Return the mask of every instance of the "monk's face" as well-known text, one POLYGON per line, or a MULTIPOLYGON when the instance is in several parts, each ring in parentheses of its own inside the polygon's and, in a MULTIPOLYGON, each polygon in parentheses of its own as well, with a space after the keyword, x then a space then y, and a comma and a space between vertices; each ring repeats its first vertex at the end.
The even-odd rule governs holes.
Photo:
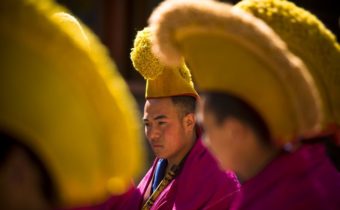
POLYGON ((200 108, 198 112, 199 118, 204 128, 205 132, 204 139, 204 143, 212 154, 213 154, 218 161, 221 169, 226 170, 237 170, 238 166, 237 164, 239 159, 243 157, 242 153, 244 152, 244 141, 242 138, 246 131, 244 129, 241 123, 236 119, 231 118, 227 119, 222 122, 218 122, 214 113, 208 111, 204 108, 205 104, 204 98, 202 98, 202 102, 200 108))
POLYGON ((188 137, 185 122, 185 117, 181 117, 179 113, 179 108, 175 106, 170 98, 159 98, 155 99, 148 99, 145 104, 144 110, 144 114, 143 118, 145 127, 145 133, 148 140, 150 144, 152 149, 157 157, 167 159, 175 159, 173 160, 179 159, 176 157, 181 157, 187 152, 188 148, 190 149, 192 141, 188 137))

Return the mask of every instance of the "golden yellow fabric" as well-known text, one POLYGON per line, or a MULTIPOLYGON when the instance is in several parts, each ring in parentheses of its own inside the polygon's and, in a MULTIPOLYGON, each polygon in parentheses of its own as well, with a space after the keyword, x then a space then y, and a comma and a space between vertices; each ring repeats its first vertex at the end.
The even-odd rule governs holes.
POLYGON ((137 175, 143 167, 144 157, 142 151, 142 133, 139 124, 139 115, 137 106, 127 86, 109 57, 106 50, 88 29, 71 16, 62 20, 55 15, 67 11, 53 2, 45 0, 6 0, 1 2, 0 9, 0 50, 1 54, 0 69, 0 129, 18 136, 37 153, 46 166, 58 191, 63 206, 87 205, 102 201, 112 193, 122 193, 129 184, 132 177, 137 175))
POLYGON ((190 71, 182 61, 181 65, 176 69, 165 67, 155 56, 151 51, 150 28, 145 28, 137 33, 134 43, 134 47, 131 52, 131 59, 135 68, 146 80, 146 85, 145 98, 154 98, 174 96, 185 95, 199 97, 194 87, 191 77, 190 71))
POLYGON ((269 127, 274 141, 280 146, 303 136, 315 135, 319 130, 319 124, 321 116, 320 111, 320 99, 313 80, 304 64, 288 50, 284 43, 264 22, 239 9, 236 9, 225 3, 210 1, 197 1, 193 0, 181 1, 167 1, 154 11, 150 19, 150 26, 153 30, 153 44, 160 53, 163 63, 176 64, 176 58, 183 56, 189 66, 198 87, 203 91, 211 91, 224 92, 241 98, 257 110, 269 127))
POLYGON ((340 46, 335 37, 323 24, 316 16, 288 1, 276 0, 243 0, 235 6, 250 13, 266 22, 286 43, 291 51, 305 62, 313 77, 322 96, 324 107, 323 112, 325 116, 324 122, 321 123, 326 127, 334 123, 340 126, 340 46))

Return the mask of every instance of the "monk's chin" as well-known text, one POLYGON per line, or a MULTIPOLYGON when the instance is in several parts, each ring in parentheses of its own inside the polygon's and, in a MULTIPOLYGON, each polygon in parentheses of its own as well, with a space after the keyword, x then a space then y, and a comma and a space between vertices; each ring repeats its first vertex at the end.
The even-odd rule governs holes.
POLYGON ((165 154, 163 154, 165 153, 159 150, 161 149, 155 149, 153 148, 154 155, 158 158, 166 159, 167 158, 165 154))

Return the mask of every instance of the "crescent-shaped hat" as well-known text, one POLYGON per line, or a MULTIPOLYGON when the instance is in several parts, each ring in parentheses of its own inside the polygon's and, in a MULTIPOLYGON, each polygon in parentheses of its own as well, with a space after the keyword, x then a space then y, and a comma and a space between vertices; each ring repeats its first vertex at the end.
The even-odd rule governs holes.
POLYGON ((1 2, 0 9, 0 50, 1 54, 0 69, 0 130, 16 136, 35 152, 45 165, 54 183, 61 201, 61 206, 72 206, 93 204, 104 200, 112 193, 122 193, 130 183, 132 178, 140 172, 143 166, 142 139, 142 132, 138 124, 139 115, 137 106, 125 82, 110 59, 106 50, 89 30, 73 16, 68 14, 66 10, 52 1, 42 0, 31 1, 27 0, 6 0, 1 2))
POLYGON ((324 116, 322 123, 323 129, 331 128, 335 125, 339 127, 340 125, 340 46, 336 39, 335 35, 329 30, 325 26, 316 16, 288 1, 276 0, 243 0, 235 6, 248 12, 262 20, 274 30, 286 44, 291 52, 303 60, 310 72, 320 93, 323 105, 322 110, 324 116))
POLYGON ((198 87, 202 91, 214 91, 223 92, 234 95, 242 99, 252 106, 260 114, 267 124, 271 132, 273 140, 278 144, 282 145, 297 138, 314 135, 320 130, 321 108, 320 97, 313 79, 305 64, 288 49, 286 45, 272 29, 261 20, 245 12, 226 3, 205 0, 199 1, 192 0, 182 1, 166 1, 156 8, 149 19, 152 36, 153 50, 162 62, 170 66, 178 66, 183 56, 189 66, 198 87))

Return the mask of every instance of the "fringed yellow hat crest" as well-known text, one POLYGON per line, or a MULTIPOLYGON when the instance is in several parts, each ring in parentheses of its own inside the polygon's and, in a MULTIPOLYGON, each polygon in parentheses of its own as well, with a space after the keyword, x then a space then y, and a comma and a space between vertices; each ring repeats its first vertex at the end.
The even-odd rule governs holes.
POLYGON ((137 33, 134 43, 134 47, 131 53, 131 59, 135 68, 147 81, 146 85, 145 98, 155 98, 175 96, 184 95, 192 96, 196 98, 199 97, 195 89, 192 81, 190 72, 182 60, 180 65, 175 69, 167 67, 160 63, 160 62, 151 51, 150 30, 148 27, 137 33))
POLYGON ((126 84, 116 69, 105 49, 94 35, 82 24, 73 17, 65 13, 65 9, 48 0, 6 0, 1 2, 0 9, 0 50, 1 54, 0 69, 0 130, 22 138, 21 140, 37 154, 45 165, 58 192, 61 202, 61 207, 66 206, 88 205, 103 201, 112 193, 122 193, 130 183, 132 177, 137 176, 143 167, 142 144, 142 133, 139 124, 138 108, 126 84))
POLYGON ((235 6, 250 13, 266 22, 284 41, 288 46, 289 50, 302 59, 307 66, 316 83, 318 89, 322 97, 323 108, 322 110, 325 117, 322 123, 323 127, 326 128, 335 123, 340 127, 340 46, 335 37, 323 24, 316 16, 288 1, 276 0, 243 0, 235 6))
POLYGON ((239 97, 255 108, 265 120, 272 134, 272 138, 280 145, 299 137, 315 135, 319 130, 320 114, 320 98, 313 80, 304 64, 290 52, 283 41, 261 20, 241 10, 224 3, 203 0, 199 1, 191 0, 181 1, 176 0, 163 2, 153 13, 150 19, 153 49, 163 62, 172 66, 179 66, 182 55, 186 61, 200 90, 205 91, 222 91, 239 97))

